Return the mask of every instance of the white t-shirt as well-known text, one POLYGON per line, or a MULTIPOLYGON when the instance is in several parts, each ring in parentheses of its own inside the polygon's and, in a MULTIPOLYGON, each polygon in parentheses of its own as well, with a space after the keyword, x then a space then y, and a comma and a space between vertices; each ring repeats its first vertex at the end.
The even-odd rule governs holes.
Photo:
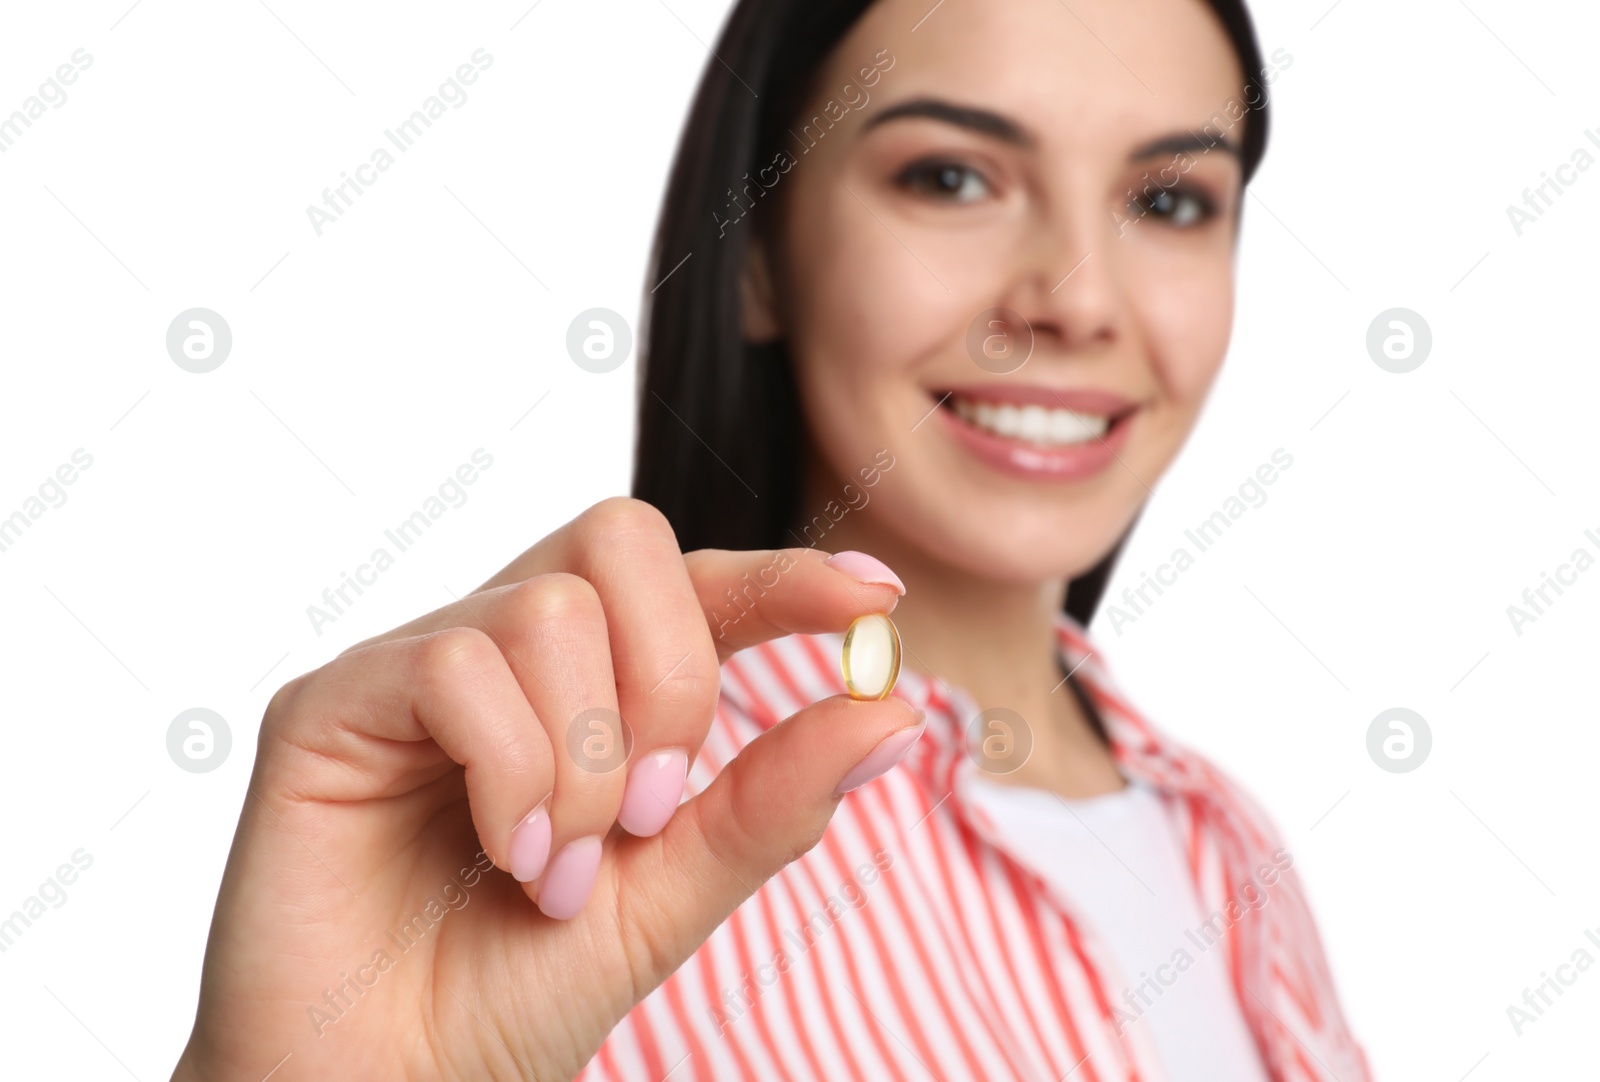
POLYGON ((1145 1026, 1172 1082, 1267 1082, 1260 1059, 1232 991, 1222 946, 1205 949, 1187 935, 1205 922, 1184 854, 1154 789, 1133 780, 1121 791, 1081 800, 1066 800, 1045 790, 997 783, 975 774, 970 790, 973 802, 985 812, 1007 845, 1032 856, 1048 884, 1086 918, 1091 930, 1108 947, 1121 971, 1106 974, 1111 1005, 1130 1026, 1145 1026), (1191 960, 1180 971, 1179 950, 1191 960))

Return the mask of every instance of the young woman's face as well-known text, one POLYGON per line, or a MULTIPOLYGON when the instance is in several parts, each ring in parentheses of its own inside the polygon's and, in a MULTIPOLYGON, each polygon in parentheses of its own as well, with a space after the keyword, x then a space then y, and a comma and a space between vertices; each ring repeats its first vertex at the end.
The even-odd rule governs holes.
POLYGON ((1017 583, 1072 576, 1093 566, 1121 536, 1189 433, 1223 357, 1231 325, 1234 241, 1242 172, 1236 153, 1245 129, 1243 75, 1223 28, 1201 0, 1012 0, 949 2, 880 0, 865 13, 820 73, 814 97, 795 125, 787 172, 771 171, 778 238, 746 299, 747 335, 788 337, 819 476, 843 506, 885 449, 894 463, 868 494, 874 527, 966 571, 1017 583))

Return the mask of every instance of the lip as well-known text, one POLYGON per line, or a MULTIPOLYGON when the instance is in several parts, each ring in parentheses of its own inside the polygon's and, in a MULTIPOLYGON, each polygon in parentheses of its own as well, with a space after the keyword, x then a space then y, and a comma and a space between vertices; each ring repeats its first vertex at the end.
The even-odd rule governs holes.
POLYGON ((1081 444, 1049 447, 993 434, 966 422, 945 404, 935 409, 941 423, 952 438, 982 463, 1006 475, 1031 481, 1066 482, 1083 480, 1098 475, 1117 460, 1119 452, 1126 443, 1136 410, 1130 401, 1110 393, 1090 390, 1062 390, 1022 385, 996 388, 986 385, 980 390, 973 386, 948 389, 953 393, 993 402, 1054 407, 1107 415, 1115 417, 1105 436, 1081 444))

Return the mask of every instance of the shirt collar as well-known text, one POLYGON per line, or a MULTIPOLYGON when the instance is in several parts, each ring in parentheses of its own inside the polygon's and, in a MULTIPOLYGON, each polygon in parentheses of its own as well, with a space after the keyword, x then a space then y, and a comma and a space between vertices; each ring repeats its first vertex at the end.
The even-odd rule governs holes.
MULTIPOLYGON (((1106 669, 1096 645, 1082 626, 1063 612, 1056 613, 1053 624, 1060 664, 1082 685, 1102 717, 1113 757, 1125 774, 1166 792, 1187 792, 1209 787, 1209 767, 1162 734, 1131 706, 1106 669)), ((765 729, 816 700, 846 692, 839 664, 843 635, 836 633, 791 635, 744 650, 723 664, 723 695, 765 729)), ((912 669, 902 668, 893 695, 927 712, 927 731, 902 765, 922 777, 935 794, 951 793, 962 764, 977 767, 965 750, 972 721, 983 709, 964 688, 912 669)))

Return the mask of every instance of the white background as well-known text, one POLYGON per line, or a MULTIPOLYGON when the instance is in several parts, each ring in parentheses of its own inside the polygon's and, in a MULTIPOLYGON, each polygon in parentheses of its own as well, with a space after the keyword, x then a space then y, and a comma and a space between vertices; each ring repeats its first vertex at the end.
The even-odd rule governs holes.
MULTIPOLYGON (((8 715, 0 778, 0 916, 19 905, 78 848, 93 865, 0 959, 0 1061, 7 1076, 164 1079, 187 1037, 215 890, 244 794, 260 712, 276 686, 354 643, 468 590, 549 529, 628 484, 635 364, 592 376, 566 358, 564 332, 579 310, 605 305, 635 320, 659 193, 689 95, 727 7, 725 0, 545 0, 443 5, 122 1, 6 7, 0 17, 0 116, 15 108, 80 47, 94 63, 1 157, 0 518, 14 512, 79 447, 94 463, 0 560, 0 632, 8 715), (494 57, 470 92, 319 238, 304 212, 480 46, 494 57), (494 457, 468 496, 319 637, 305 611, 481 447, 494 457), (175 314, 202 305, 226 317, 235 345, 221 369, 193 376, 168 359, 163 338, 175 314), (166 753, 168 723, 195 705, 226 717, 234 751, 213 773, 187 774, 166 753)), ((1202 425, 1146 512, 1111 595, 1153 568, 1280 446, 1295 463, 1198 563, 1132 625, 1094 628, 1123 684, 1160 724, 1216 758, 1271 809, 1309 885, 1348 1012, 1382 1079, 1566 1078, 1594 1057, 1600 973, 1588 972, 1518 1037, 1506 1010, 1600 928, 1593 681, 1600 570, 1588 572, 1519 637, 1505 610, 1600 527, 1593 463, 1597 374, 1593 294, 1598 168, 1517 237, 1504 211, 1600 128, 1593 5, 1446 0, 1264 0, 1256 7, 1263 49, 1293 56, 1275 80, 1273 142, 1245 214, 1236 341, 1202 425), (1372 317, 1397 305, 1422 313, 1435 338, 1427 363, 1405 376, 1379 370, 1364 347, 1372 317), (1392 705, 1420 711, 1433 731, 1432 755, 1412 774, 1380 771, 1365 749, 1369 722, 1392 705)))

